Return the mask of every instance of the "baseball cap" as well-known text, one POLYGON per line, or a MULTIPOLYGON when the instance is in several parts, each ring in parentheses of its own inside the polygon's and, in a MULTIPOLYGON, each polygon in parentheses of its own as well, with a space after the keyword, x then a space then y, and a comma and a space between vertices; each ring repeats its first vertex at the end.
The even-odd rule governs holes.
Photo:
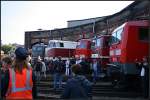
POLYGON ((28 53, 26 49, 22 47, 18 47, 15 51, 16 58, 18 59, 25 60, 28 55, 28 53))

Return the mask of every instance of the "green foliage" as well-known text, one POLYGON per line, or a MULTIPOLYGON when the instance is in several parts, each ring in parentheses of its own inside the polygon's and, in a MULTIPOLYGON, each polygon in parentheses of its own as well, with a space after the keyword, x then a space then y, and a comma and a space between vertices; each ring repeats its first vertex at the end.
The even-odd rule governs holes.
POLYGON ((14 46, 13 46, 9 44, 10 45, 4 45, 0 48, 5 52, 3 53, 8 54, 9 52, 9 50, 10 52, 13 47, 14 49, 14 46))

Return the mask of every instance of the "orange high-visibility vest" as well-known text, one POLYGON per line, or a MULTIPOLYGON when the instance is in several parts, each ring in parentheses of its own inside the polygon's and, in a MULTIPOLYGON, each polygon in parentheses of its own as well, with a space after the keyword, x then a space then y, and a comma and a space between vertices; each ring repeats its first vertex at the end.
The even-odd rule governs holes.
POLYGON ((19 72, 15 72, 14 69, 9 69, 9 78, 10 76, 9 80, 9 84, 8 89, 6 96, 6 99, 11 100, 9 99, 14 99, 14 100, 18 99, 31 100, 32 100, 32 89, 33 85, 32 78, 32 71, 33 70, 29 69, 24 68, 21 75, 19 72))

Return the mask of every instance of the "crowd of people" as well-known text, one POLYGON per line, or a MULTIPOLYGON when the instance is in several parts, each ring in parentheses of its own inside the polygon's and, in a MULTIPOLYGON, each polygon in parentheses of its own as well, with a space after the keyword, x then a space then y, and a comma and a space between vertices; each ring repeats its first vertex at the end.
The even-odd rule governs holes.
POLYGON ((28 99, 32 100, 32 99, 37 97, 37 90, 36 83, 40 82, 41 78, 47 78, 46 74, 50 73, 49 74, 53 75, 53 90, 62 89, 62 85, 63 75, 67 76, 69 78, 66 82, 65 88, 63 93, 62 94, 61 98, 85 98, 87 99, 90 92, 91 92, 92 84, 84 75, 89 73, 90 67, 86 62, 84 59, 77 59, 81 61, 78 61, 78 62, 74 59, 68 59, 64 61, 61 57, 55 57, 51 60, 42 60, 40 56, 37 59, 34 64, 31 63, 31 59, 32 59, 28 52, 25 48, 20 47, 15 50, 15 57, 13 60, 10 56, 6 56, 2 58, 1 63, 1 86, 0 84, 1 95, 2 99, 7 99, 5 100, 11 99, 15 99, 13 100, 20 99, 24 99, 24 100, 28 99), (77 89, 75 91, 74 87, 75 88, 77 89))
POLYGON ((21 99, 28 100, 26 99, 32 100, 35 96, 36 98, 36 87, 35 85, 36 81, 36 77, 33 71, 31 66, 29 64, 28 59, 28 55, 29 57, 27 50, 24 48, 20 47, 16 49, 15 54, 16 55, 15 59, 12 59, 12 58, 8 56, 3 58, 2 61, 2 65, 1 70, 2 74, 1 81, 1 88, 0 86, 1 91, 1 95, 2 99, 11 100, 21 99))
MULTIPOLYGON (((61 57, 53 57, 53 59, 49 60, 46 59, 42 60, 40 56, 37 59, 34 63, 35 64, 31 64, 31 59, 32 59, 28 52, 25 48, 20 47, 16 49, 15 54, 15 59, 12 59, 12 58, 8 56, 4 57, 1 61, 2 65, 1 70, 1 88, 0 86, 1 93, 1 97, 7 99, 32 99, 37 97, 37 92, 36 83, 40 82, 41 78, 47 78, 48 73, 52 75, 53 77, 53 90, 62 89, 62 85, 63 75, 64 75, 68 78, 63 92, 61 96, 61 98, 67 99, 68 98, 77 99, 78 98, 86 99, 90 97, 89 94, 91 93, 92 89, 92 85, 96 83, 99 78, 99 74, 103 72, 100 64, 97 60, 98 59, 93 59, 92 62, 84 58, 76 58, 78 59, 72 58, 66 58, 68 59, 64 60, 63 61, 61 57), (86 78, 86 75, 91 75, 92 79, 90 80, 86 78)), ((148 82, 149 80, 148 76, 149 70, 148 65, 148 61, 144 56, 143 61, 144 62, 138 62, 136 59, 135 61, 137 69, 138 72, 137 72, 141 80, 141 86, 142 92, 144 97, 148 97, 148 86, 149 86, 148 82)))

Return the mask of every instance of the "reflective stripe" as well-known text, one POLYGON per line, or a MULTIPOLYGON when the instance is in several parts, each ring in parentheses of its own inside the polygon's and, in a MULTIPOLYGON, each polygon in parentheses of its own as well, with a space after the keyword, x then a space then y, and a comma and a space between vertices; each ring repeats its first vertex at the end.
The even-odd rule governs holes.
POLYGON ((15 81, 16 79, 14 78, 16 78, 14 69, 11 69, 12 79, 12 92, 17 92, 22 91, 31 90, 32 88, 30 86, 30 72, 31 71, 27 70, 26 77, 26 86, 22 88, 16 88, 16 87, 15 83, 16 85, 15 81))
POLYGON ((15 73, 14 69, 12 69, 10 70, 12 75, 11 74, 12 82, 12 93, 14 89, 15 91, 15 79, 16 81, 15 77, 15 73))
POLYGON ((30 72, 31 71, 27 70, 26 77, 26 87, 29 88, 30 88, 30 83, 29 85, 30 81, 30 72))

